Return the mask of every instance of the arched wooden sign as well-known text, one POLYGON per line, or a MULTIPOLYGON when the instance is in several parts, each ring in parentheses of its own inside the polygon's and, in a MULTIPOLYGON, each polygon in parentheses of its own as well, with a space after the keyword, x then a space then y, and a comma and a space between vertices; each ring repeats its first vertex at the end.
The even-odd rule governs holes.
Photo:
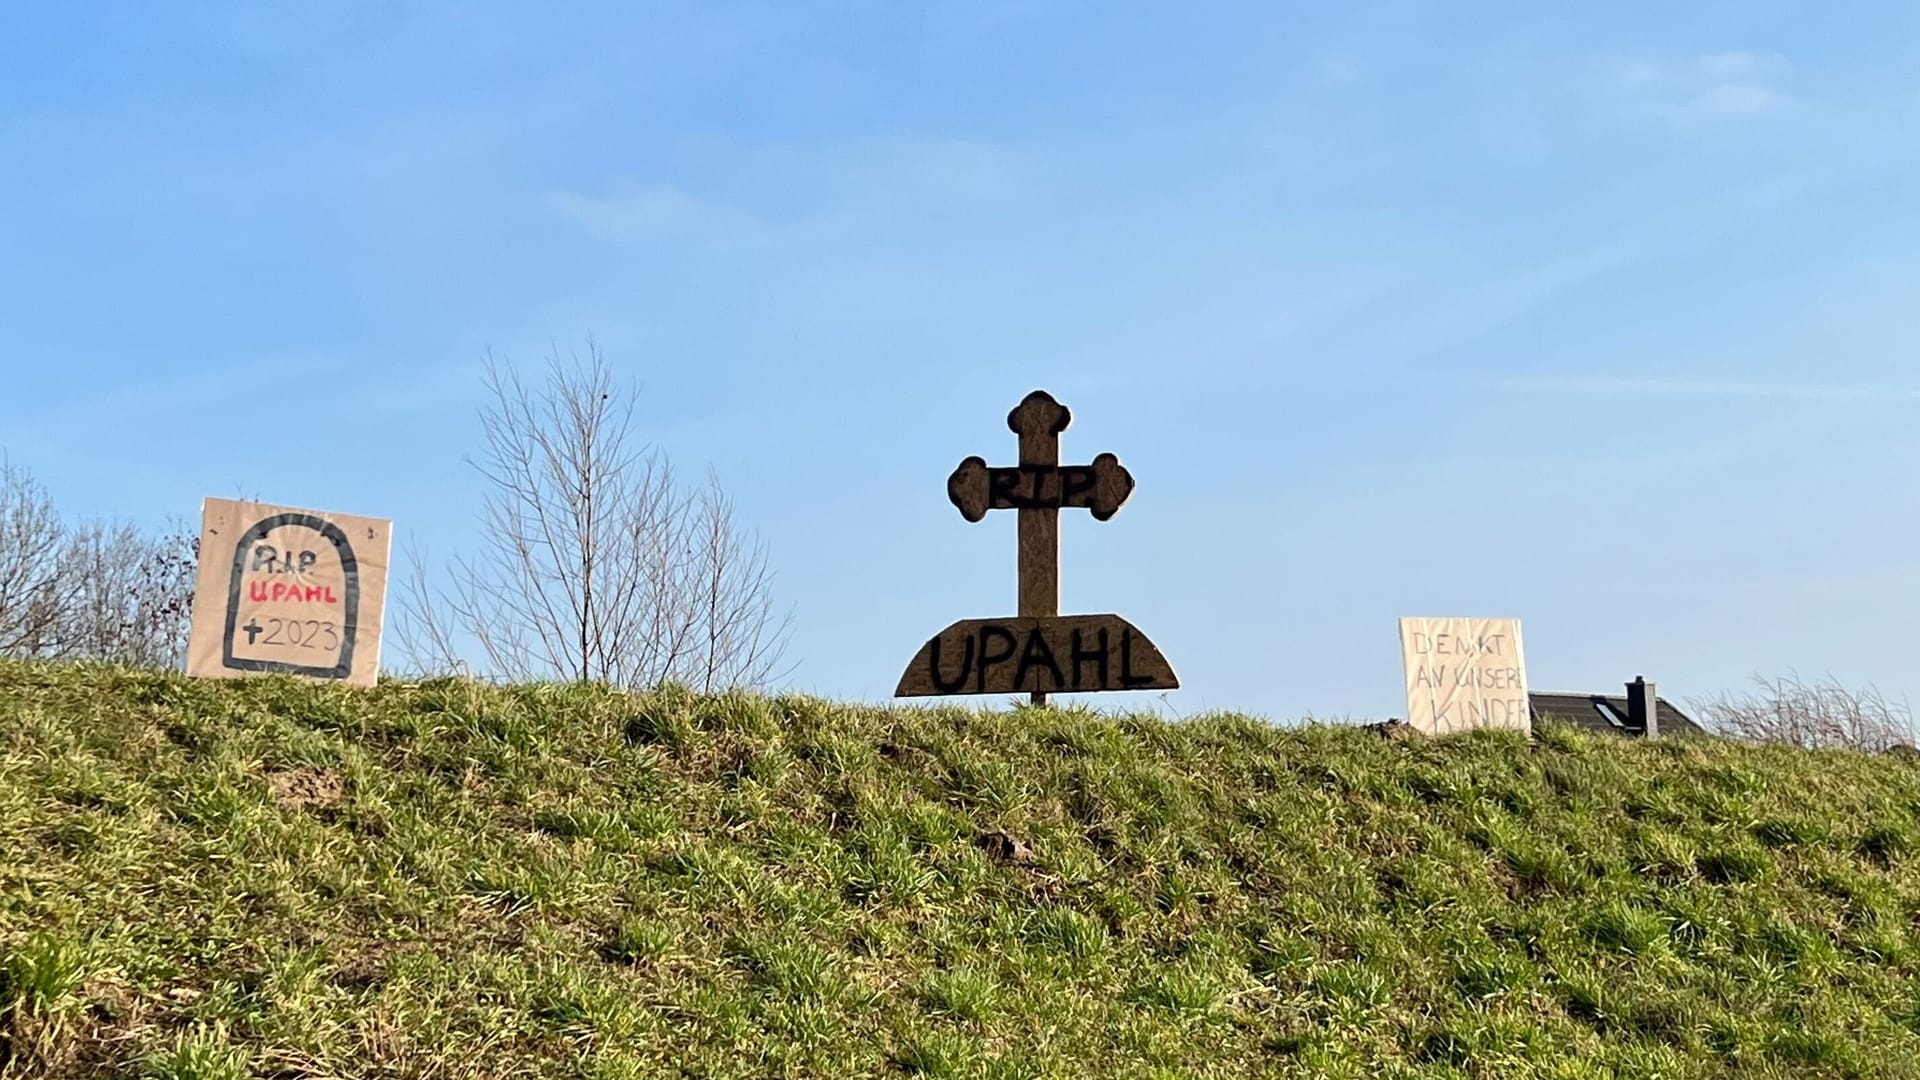
POLYGON ((1113 453, 1101 453, 1088 465, 1060 466, 1060 434, 1070 425, 1071 412, 1043 390, 1033 391, 1008 415, 1008 426, 1019 438, 1018 465, 992 468, 978 455, 964 459, 948 480, 948 496, 968 522, 981 521, 990 509, 1018 510, 1018 616, 1010 618, 965 620, 954 623, 924 644, 897 684, 896 697, 1027 692, 1038 705, 1049 693, 1175 689, 1179 683, 1169 663, 1144 633, 1116 614, 1059 616, 1058 517, 1061 508, 1085 508, 1103 522, 1117 513, 1133 491, 1134 479, 1113 453))
POLYGON ((1179 685, 1169 664, 1148 637, 1118 615, 1100 614, 1043 618, 977 619, 958 621, 924 644, 897 684, 896 696, 1004 693, 1046 693, 1173 689, 1179 685))

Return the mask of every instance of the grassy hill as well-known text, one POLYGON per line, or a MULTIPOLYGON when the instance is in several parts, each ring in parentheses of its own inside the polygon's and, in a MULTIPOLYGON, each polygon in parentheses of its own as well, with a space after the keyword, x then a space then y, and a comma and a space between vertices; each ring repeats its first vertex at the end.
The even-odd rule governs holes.
POLYGON ((1920 764, 1905 758, 1747 748, 1707 740, 1636 745, 1550 729, 1536 743, 1497 733, 1427 743, 1326 726, 1280 730, 1228 716, 1178 723, 1053 711, 884 710, 802 698, 626 696, 579 688, 484 689, 453 681, 361 692, 274 680, 219 684, 127 670, 0 664, 0 1066, 13 1077, 1231 1076, 1920 1076, 1920 764))

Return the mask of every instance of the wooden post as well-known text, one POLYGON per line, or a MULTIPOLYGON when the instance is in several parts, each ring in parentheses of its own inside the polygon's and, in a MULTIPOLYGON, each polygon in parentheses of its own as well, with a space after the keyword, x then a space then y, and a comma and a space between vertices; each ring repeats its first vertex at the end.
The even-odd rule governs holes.
MULTIPOLYGON (((1053 506, 1017 509, 1018 616, 1040 618, 1057 616, 1059 608, 1059 510, 1053 506)), ((1009 413, 1008 427, 1018 435, 1018 466, 1037 477, 1055 476, 1060 457, 1060 434, 1071 422, 1071 412, 1043 391, 1034 391, 1009 413)), ((1031 691, 1031 703, 1037 706, 1047 703, 1046 691, 1031 691)))

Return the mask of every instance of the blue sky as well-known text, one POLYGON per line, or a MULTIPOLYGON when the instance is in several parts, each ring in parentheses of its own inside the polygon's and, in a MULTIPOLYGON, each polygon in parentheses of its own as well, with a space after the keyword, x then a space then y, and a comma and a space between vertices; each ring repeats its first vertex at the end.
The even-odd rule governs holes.
POLYGON ((953 619, 1012 613, 1013 515, 969 526, 944 499, 944 478, 963 455, 1013 458, 1005 411, 1040 386, 1075 409, 1066 457, 1117 452, 1140 485, 1117 518, 1064 522, 1063 609, 1122 612, 1156 639, 1185 682, 1166 708, 1243 708, 1279 718, 1400 714, 1397 616, 1519 615, 1535 688, 1608 689, 1643 671, 1672 696, 1702 696, 1787 667, 1912 694, 1920 448, 1920 275, 1920 8, 1862 2, 1824 15, 1803 4, 1133 4, 975 1, 948 4, 9 4, 0 24, 0 445, 76 515, 193 516, 203 495, 236 495, 394 518, 397 535, 439 555, 471 543, 479 363, 488 351, 531 366, 592 336, 641 391, 643 429, 688 473, 711 464, 772 548, 781 598, 795 607, 794 687, 841 697, 883 698, 920 642, 953 619))

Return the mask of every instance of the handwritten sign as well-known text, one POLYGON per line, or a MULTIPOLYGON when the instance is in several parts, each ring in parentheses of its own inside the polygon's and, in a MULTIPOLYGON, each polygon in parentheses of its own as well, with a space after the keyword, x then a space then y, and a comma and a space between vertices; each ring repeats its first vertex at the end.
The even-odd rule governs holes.
POLYGON ((1429 735, 1480 728, 1531 730, 1521 629, 1518 619, 1446 618, 1402 618, 1399 622, 1405 674, 1409 725, 1429 735))
POLYGON ((206 677, 234 677, 260 673, 278 673, 371 686, 377 678, 392 523, 385 520, 210 498, 204 501, 200 553, 188 654, 188 673, 206 677))
POLYGON ((1115 515, 1134 489, 1133 477, 1112 453, 1098 454, 1088 466, 1060 465, 1060 435, 1071 422, 1071 412, 1044 391, 1035 390, 1008 415, 1008 427, 1019 437, 1018 465, 992 468, 979 456, 965 458, 948 479, 948 497, 966 520, 977 523, 992 509, 1018 510, 1018 616, 1009 618, 964 620, 953 624, 925 643, 898 682, 896 697, 1024 692, 1041 705, 1049 693, 1173 689, 1179 684, 1169 664, 1144 633, 1114 614, 1059 616, 1058 513, 1061 508, 1087 508, 1101 522, 1115 515))
POLYGON ((1173 689, 1179 684, 1159 649, 1125 620, 1111 614, 1044 618, 978 619, 957 622, 924 645, 900 680, 895 696, 1031 692, 1035 693, 1173 689))

